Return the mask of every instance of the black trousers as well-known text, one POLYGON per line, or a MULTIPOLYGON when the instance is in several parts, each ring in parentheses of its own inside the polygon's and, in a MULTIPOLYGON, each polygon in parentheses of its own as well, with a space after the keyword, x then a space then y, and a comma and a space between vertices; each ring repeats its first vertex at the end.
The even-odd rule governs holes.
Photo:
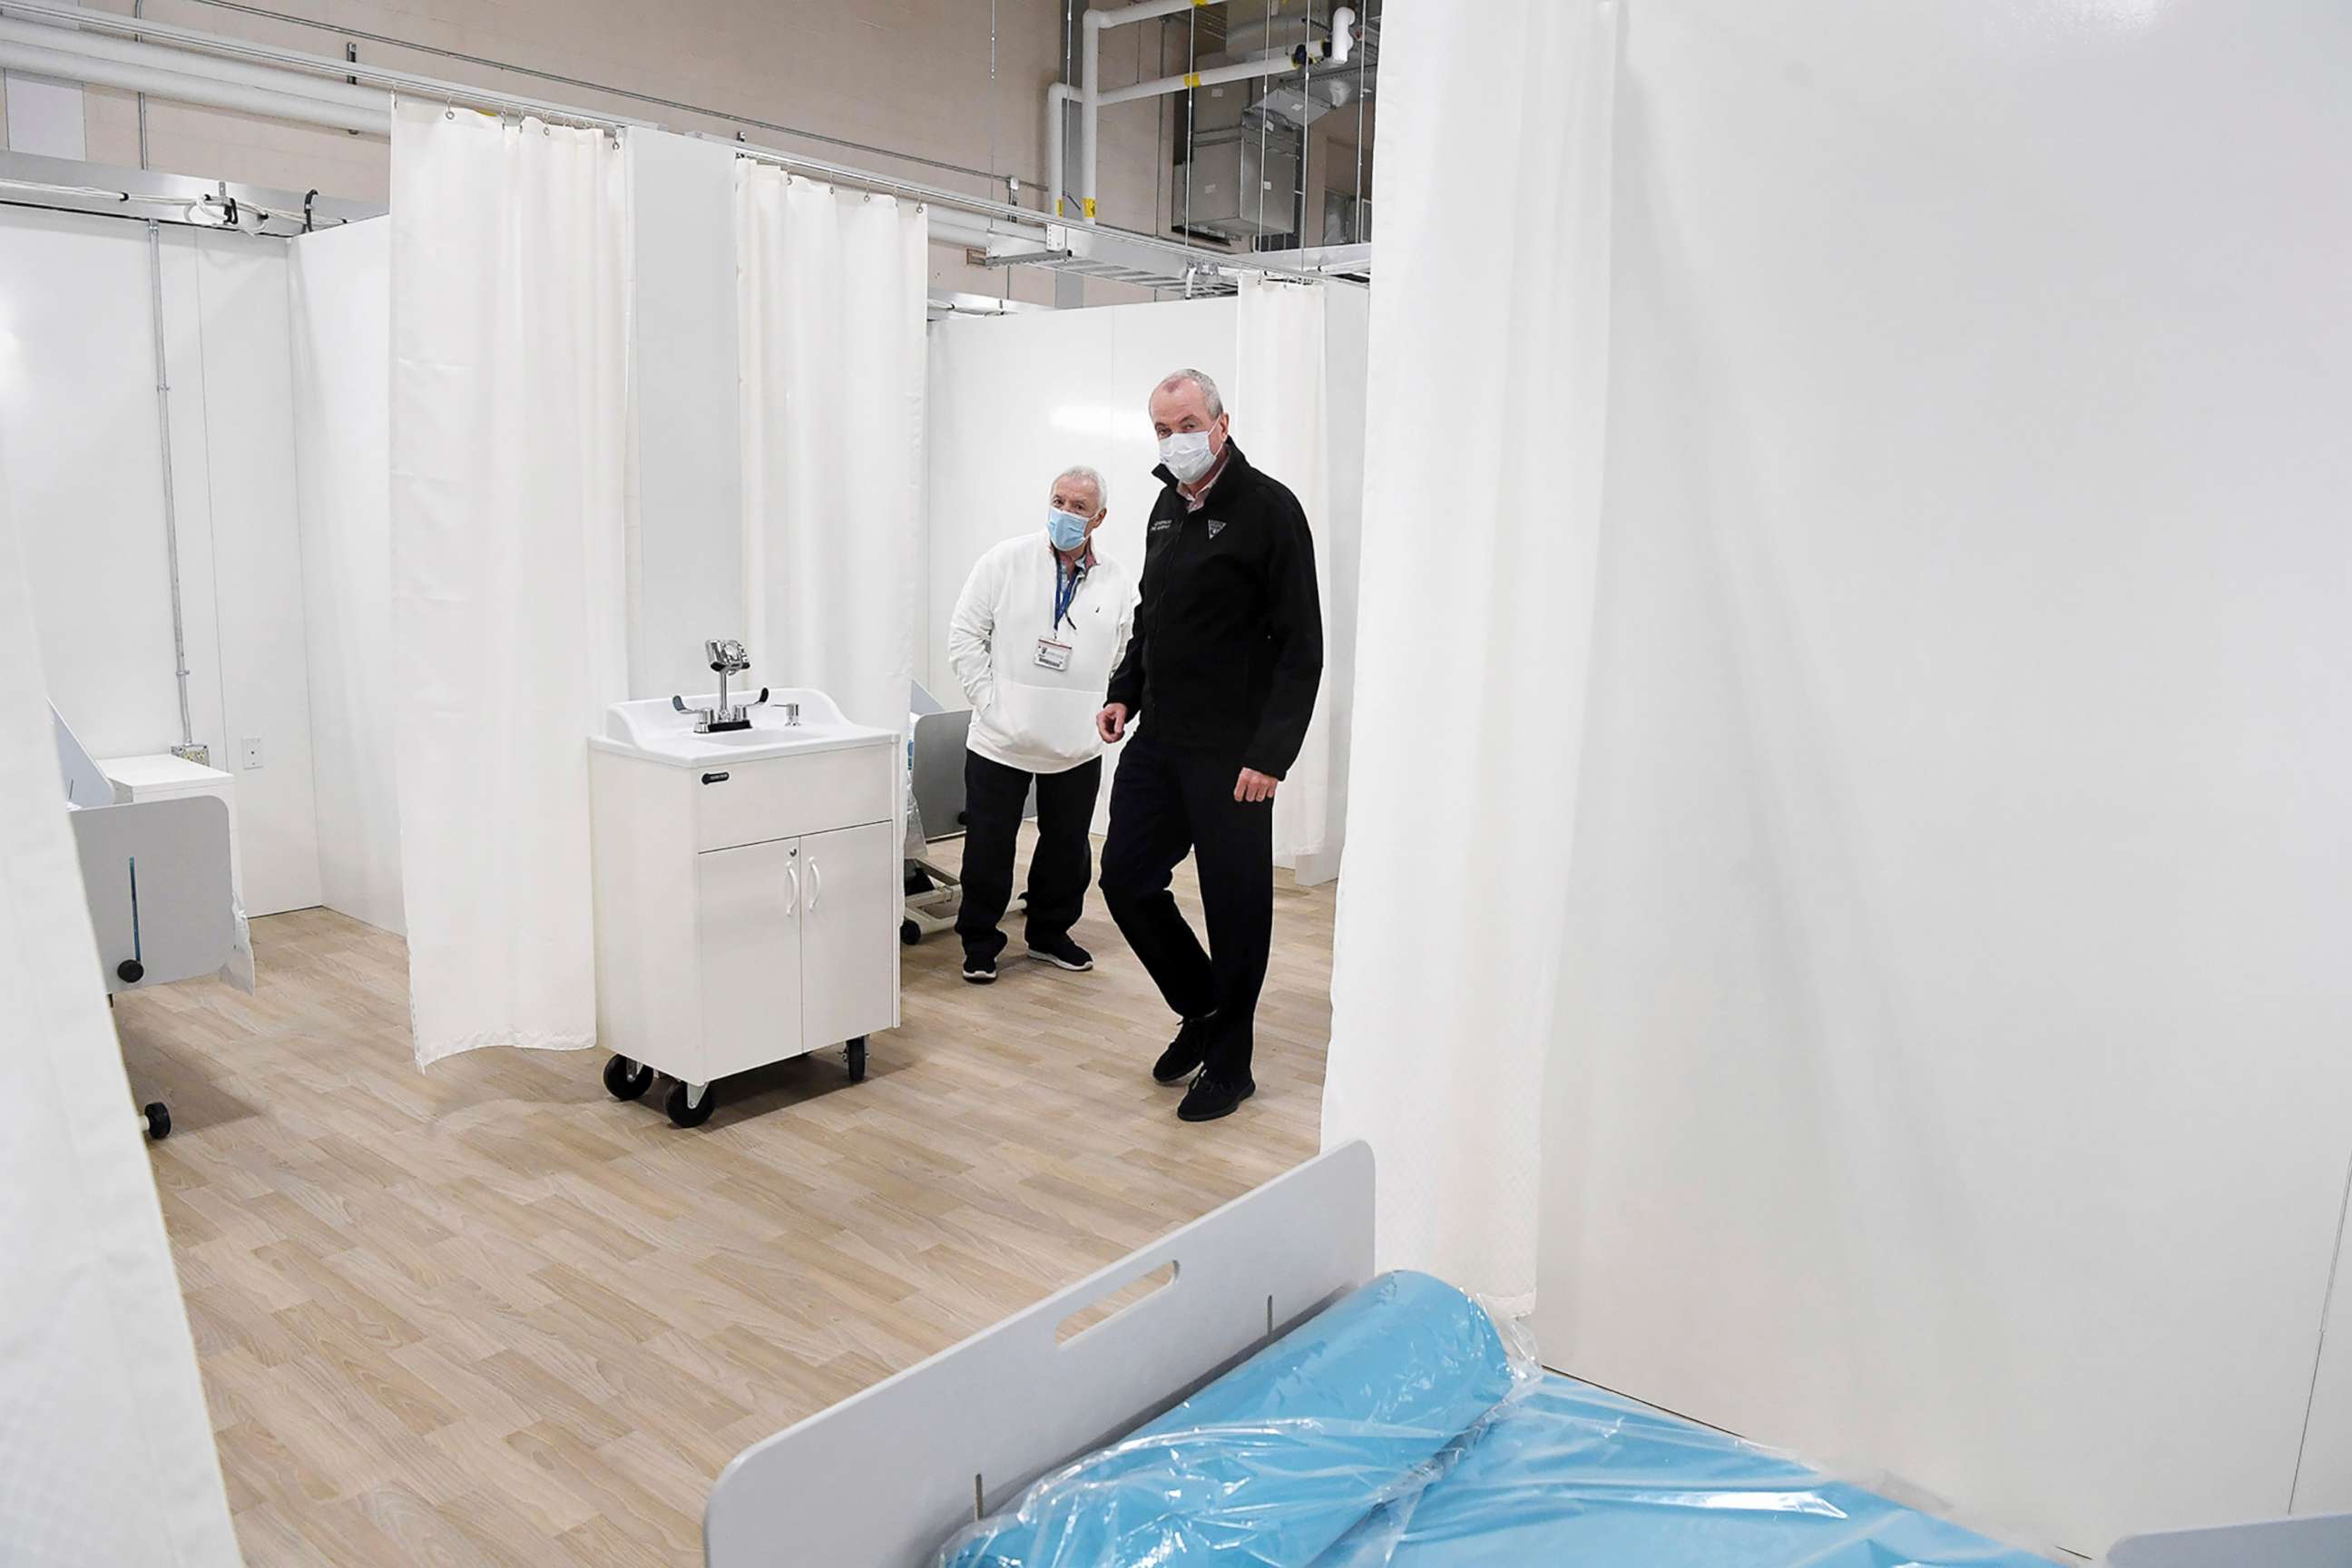
POLYGON ((1254 1015, 1267 969, 1273 919, 1272 803, 1237 804, 1233 795, 1242 765, 1237 755, 1161 747, 1140 731, 1125 750, 1115 776, 1101 885, 1110 913, 1172 1010, 1185 1019, 1218 1014, 1205 1067, 1223 1077, 1247 1074, 1254 1048, 1254 1015), (1195 858, 1210 947, 1205 952, 1170 891, 1172 870, 1190 851, 1195 858))
POLYGON ((962 866, 962 896, 956 929, 968 960, 994 959, 1007 944, 998 925, 1011 900, 1016 843, 1025 801, 1034 776, 1038 796, 1038 838, 1028 874, 1025 939, 1033 944, 1064 937, 1079 918, 1092 869, 1091 824, 1103 766, 1098 757, 1064 773, 1034 775, 966 752, 966 830, 962 866))

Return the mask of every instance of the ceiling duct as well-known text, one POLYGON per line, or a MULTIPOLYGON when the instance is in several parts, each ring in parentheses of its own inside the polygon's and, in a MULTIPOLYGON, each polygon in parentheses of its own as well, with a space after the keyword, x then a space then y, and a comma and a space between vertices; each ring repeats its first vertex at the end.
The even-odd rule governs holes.
MULTIPOLYGON (((1310 127, 1336 109, 1359 110, 1376 89, 1378 24, 1360 20, 1370 6, 1365 0, 1344 5, 1323 0, 1230 0, 1222 11, 1221 53, 1195 58, 1190 69, 1204 77, 1257 61, 1305 59, 1305 68, 1283 74, 1202 83, 1187 93, 1172 153, 1180 189, 1172 218, 1179 230, 1263 247, 1296 243, 1302 218, 1299 192, 1310 127), (1333 39, 1335 16, 1348 34, 1333 39)), ((1351 218, 1343 229, 1325 231, 1360 239, 1360 218, 1351 218)))
MULTIPOLYGON (((1359 93, 1368 96, 1375 90, 1377 68, 1377 28, 1358 21, 1354 57, 1348 65, 1298 78, 1265 79, 1245 110, 1302 130, 1334 109, 1353 105, 1359 93)), ((1331 37, 1331 0, 1282 0, 1270 7, 1246 0, 1234 0, 1227 6, 1221 64, 1269 56, 1287 56, 1303 45, 1318 52, 1331 37)), ((1362 0, 1357 0, 1350 11, 1359 18, 1369 8, 1362 0)))

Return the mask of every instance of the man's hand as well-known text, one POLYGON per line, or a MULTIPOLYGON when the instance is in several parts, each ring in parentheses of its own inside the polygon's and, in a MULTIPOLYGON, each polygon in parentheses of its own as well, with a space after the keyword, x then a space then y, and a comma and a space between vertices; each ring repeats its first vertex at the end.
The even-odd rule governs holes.
POLYGON ((1251 804, 1269 801, 1274 797, 1279 782, 1275 776, 1244 767, 1239 774, 1234 798, 1237 803, 1251 804))
POLYGON ((1117 743, 1122 739, 1129 715, 1129 710, 1126 704, 1112 701, 1097 711, 1097 721, 1098 733, 1106 744, 1117 743))

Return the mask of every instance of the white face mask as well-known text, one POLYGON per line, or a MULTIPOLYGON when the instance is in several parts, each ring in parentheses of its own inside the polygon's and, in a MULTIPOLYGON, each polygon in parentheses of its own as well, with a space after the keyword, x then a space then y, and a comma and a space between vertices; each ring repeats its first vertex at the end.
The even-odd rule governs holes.
POLYGON ((1210 470, 1214 461, 1207 432, 1173 433, 1160 439, 1158 451, 1163 463, 1180 482, 1190 484, 1197 481, 1210 470))

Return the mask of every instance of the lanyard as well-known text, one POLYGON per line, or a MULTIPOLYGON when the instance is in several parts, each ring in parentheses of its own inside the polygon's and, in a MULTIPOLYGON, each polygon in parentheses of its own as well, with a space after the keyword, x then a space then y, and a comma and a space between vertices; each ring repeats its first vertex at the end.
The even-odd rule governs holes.
POLYGON ((1071 566, 1066 572, 1063 563, 1056 558, 1057 577, 1053 630, 1057 634, 1063 620, 1067 616, 1085 574, 1083 565, 1071 566))

